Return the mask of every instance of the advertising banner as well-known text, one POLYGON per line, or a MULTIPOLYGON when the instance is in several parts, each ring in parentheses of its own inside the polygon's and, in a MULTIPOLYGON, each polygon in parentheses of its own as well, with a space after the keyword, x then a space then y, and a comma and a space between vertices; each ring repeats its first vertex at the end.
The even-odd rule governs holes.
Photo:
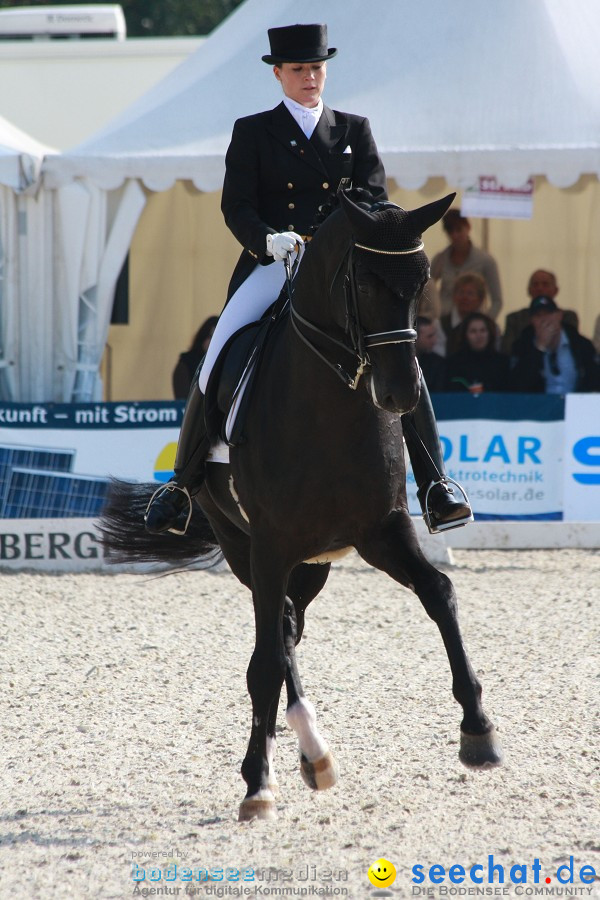
POLYGON ((66 570, 73 572, 95 571, 103 566, 104 552, 94 518, 84 518, 47 518, 3 520, 0 524, 0 565, 2 569, 42 571, 53 570, 66 570))
POLYGON ((564 482, 564 518, 575 521, 600 521, 600 394, 574 394, 567 396, 565 415, 565 459, 563 468, 564 482))
MULTIPOLYGON (((477 519, 528 519, 551 520, 562 519, 562 466, 564 435, 564 399, 558 396, 542 395, 489 394, 472 395, 454 394, 432 395, 448 475, 464 486, 477 519)), ((408 485, 409 511, 416 515, 420 513, 413 473, 409 470, 408 485)))
POLYGON ((54 404, 0 404, 0 567, 10 569, 93 571, 103 566, 103 551, 95 521, 104 503, 110 476, 137 482, 165 481, 171 476, 184 403, 179 401, 142 403, 54 404))
MULTIPOLYGON (((433 396, 448 475, 462 484, 468 492, 477 519, 560 520, 564 517, 577 521, 598 519, 600 512, 600 395, 569 395, 565 422, 565 399, 557 396, 506 394, 441 394, 433 396)), ((81 404, 0 404, 0 518, 7 521, 96 517, 103 504, 110 476, 137 481, 164 482, 171 476, 183 407, 182 401, 81 404)), ((408 478, 409 509, 417 516, 420 512, 414 480, 410 470, 408 478)))
POLYGON ((7 404, 0 406, 0 519, 95 517, 102 508, 110 476, 135 481, 164 481, 171 477, 183 407, 183 402, 72 404, 7 404))
POLYGON ((522 185, 514 187, 507 187, 503 185, 493 176, 481 176, 477 184, 468 188, 464 193, 461 205, 461 214, 466 217, 520 219, 531 219, 533 212, 533 200, 534 182, 532 177, 522 185))

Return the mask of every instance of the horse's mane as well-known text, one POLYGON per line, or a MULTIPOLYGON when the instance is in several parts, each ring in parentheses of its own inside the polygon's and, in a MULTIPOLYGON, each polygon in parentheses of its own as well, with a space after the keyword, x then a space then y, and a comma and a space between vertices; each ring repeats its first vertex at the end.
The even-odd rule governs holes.
MULTIPOLYGON (((330 193, 327 199, 319 208, 315 217, 314 221, 309 230, 309 235, 314 236, 319 228, 329 217, 334 212, 340 209, 340 203, 339 194, 330 193)), ((366 209, 370 208, 375 201, 370 192, 363 188, 350 188, 345 191, 346 195, 357 204, 364 204, 366 209)))

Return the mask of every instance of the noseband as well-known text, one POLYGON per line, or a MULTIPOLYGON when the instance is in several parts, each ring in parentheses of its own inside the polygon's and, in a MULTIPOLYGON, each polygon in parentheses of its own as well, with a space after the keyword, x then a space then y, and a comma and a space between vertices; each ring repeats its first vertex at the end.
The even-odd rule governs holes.
POLYGON ((299 338, 352 390, 356 390, 361 376, 372 367, 367 351, 373 347, 395 344, 415 342, 418 334, 413 328, 371 333, 366 333, 362 327, 360 319, 354 262, 354 252, 355 248, 374 253, 393 256, 414 254, 424 249, 422 241, 416 248, 394 251, 381 250, 353 242, 335 273, 330 290, 332 290, 343 264, 347 260, 346 272, 344 278, 344 292, 346 311, 346 332, 349 338, 350 345, 334 338, 299 314, 293 304, 292 279, 289 257, 285 260, 286 268, 286 279, 289 298, 292 325, 299 338), (340 364, 330 362, 300 330, 299 325, 309 328, 338 348, 358 358, 358 364, 354 377, 340 364))

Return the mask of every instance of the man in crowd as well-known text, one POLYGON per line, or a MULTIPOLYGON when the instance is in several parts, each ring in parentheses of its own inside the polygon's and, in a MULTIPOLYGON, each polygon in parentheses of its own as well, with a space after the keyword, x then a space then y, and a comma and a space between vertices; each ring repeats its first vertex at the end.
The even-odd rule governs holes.
MULTIPOLYGON (((528 282, 527 291, 530 299, 540 296, 549 297, 555 301, 559 291, 559 287, 556 275, 548 270, 538 269, 533 272, 528 282)), ((530 323, 530 311, 528 306, 515 312, 509 313, 506 317, 505 327, 502 342, 502 350, 510 355, 514 343, 524 330, 530 323)), ((566 322, 576 328, 578 327, 578 318, 576 312, 572 310, 564 310, 563 315, 566 322)))
POLYGON ((563 311, 558 307, 552 296, 540 295, 533 298, 529 308, 529 324, 514 343, 512 354, 511 384, 513 390, 528 393, 562 394, 594 391, 600 389, 600 372, 593 343, 580 335, 576 328, 564 321, 563 311))

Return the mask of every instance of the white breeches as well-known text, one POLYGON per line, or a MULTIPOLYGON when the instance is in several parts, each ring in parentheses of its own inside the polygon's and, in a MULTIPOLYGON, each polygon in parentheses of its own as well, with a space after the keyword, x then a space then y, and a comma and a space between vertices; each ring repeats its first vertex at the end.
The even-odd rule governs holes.
POLYGON ((279 295, 285 279, 285 269, 282 261, 276 261, 269 265, 257 265, 249 276, 232 296, 220 316, 214 333, 211 339, 201 371, 199 381, 200 390, 205 393, 210 373, 223 346, 233 333, 245 325, 258 320, 279 295))

